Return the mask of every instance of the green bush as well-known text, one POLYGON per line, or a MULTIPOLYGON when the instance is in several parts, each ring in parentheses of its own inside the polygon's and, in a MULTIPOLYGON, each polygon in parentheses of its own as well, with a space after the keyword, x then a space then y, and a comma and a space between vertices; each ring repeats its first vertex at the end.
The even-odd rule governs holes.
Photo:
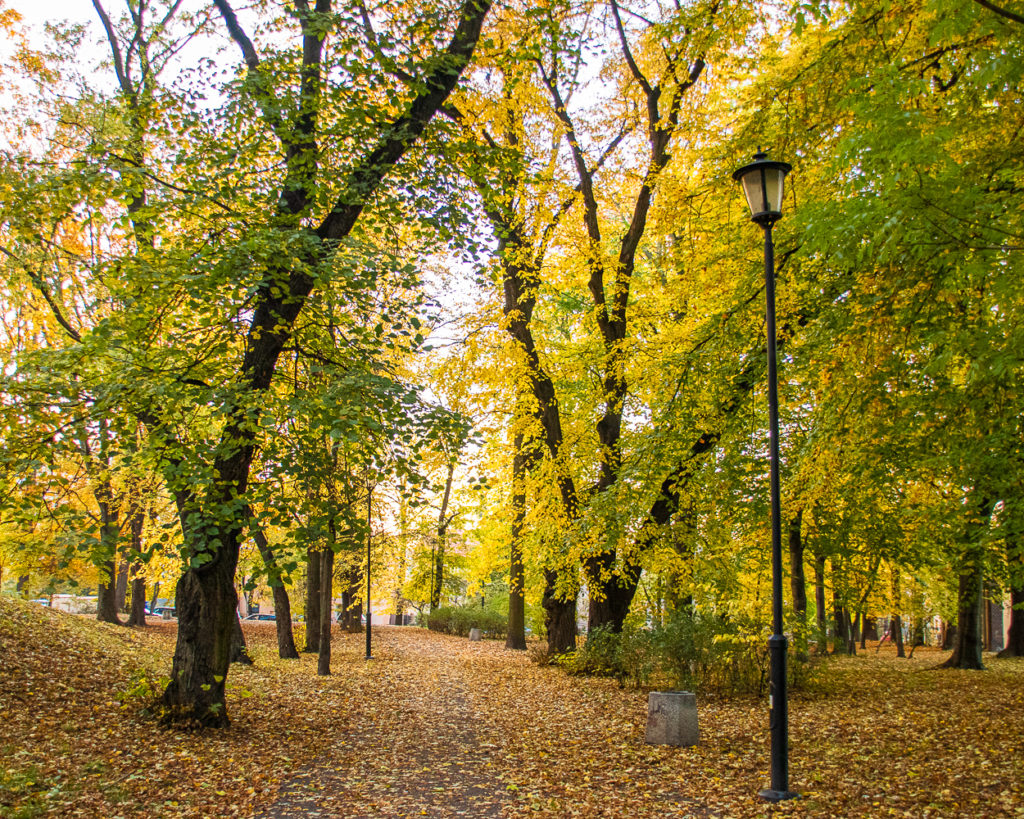
MULTIPOLYGON (((620 635, 605 627, 593 630, 579 649, 553 658, 554 662, 571 674, 614 677, 623 685, 628 681, 635 686, 654 684, 706 694, 764 694, 767 688, 769 667, 765 626, 752 621, 681 611, 664 623, 653 628, 629 623, 620 635)), ((806 678, 806 663, 790 662, 790 677, 794 683, 806 678)))
POLYGON ((493 609, 479 606, 449 607, 437 608, 427 616, 427 625, 430 630, 459 636, 468 637, 471 628, 478 628, 484 637, 495 639, 503 639, 507 633, 507 616, 493 609))

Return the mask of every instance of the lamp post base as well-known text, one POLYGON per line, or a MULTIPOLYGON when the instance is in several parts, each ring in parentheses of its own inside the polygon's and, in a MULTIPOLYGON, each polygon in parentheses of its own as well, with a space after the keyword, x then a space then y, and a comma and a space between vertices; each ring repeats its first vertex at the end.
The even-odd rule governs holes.
POLYGON ((790 799, 799 798, 800 794, 796 792, 786 790, 782 791, 770 789, 764 789, 759 792, 759 797, 770 802, 778 802, 790 799))

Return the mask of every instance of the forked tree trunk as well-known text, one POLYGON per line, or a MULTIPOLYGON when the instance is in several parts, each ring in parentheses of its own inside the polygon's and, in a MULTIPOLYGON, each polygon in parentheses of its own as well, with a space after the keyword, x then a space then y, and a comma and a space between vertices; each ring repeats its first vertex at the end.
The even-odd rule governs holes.
POLYGON ((321 552, 310 546, 306 552, 307 560, 306 606, 305 618, 306 622, 304 653, 319 653, 320 627, 321 565, 321 552))
POLYGON ((525 650, 526 646, 525 633, 525 600, 524 589, 525 575, 522 550, 522 542, 526 509, 526 489, 527 455, 523 452, 524 444, 522 433, 515 435, 513 462, 512 509, 510 554, 508 627, 506 643, 506 649, 525 650))
POLYGON ((436 535, 436 549, 433 554, 432 581, 430 597, 431 611, 439 607, 442 596, 444 576, 444 562, 448 527, 450 522, 447 512, 453 481, 454 472, 456 463, 453 461, 449 463, 445 486, 438 521, 436 535))

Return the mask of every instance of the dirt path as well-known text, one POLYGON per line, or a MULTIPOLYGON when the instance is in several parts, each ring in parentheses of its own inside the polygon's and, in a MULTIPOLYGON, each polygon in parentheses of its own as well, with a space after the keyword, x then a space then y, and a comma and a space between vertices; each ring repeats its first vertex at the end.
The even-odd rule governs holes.
POLYGON ((335 692, 339 722, 324 729, 337 732, 331 753, 286 782, 277 801, 258 816, 264 819, 304 816, 343 817, 501 817, 507 792, 490 757, 494 746, 482 737, 484 731, 471 703, 481 682, 479 672, 466 658, 464 641, 422 638, 424 632, 382 628, 375 636, 373 661, 352 656, 351 640, 335 659, 342 664, 364 663, 365 669, 353 689, 335 692))

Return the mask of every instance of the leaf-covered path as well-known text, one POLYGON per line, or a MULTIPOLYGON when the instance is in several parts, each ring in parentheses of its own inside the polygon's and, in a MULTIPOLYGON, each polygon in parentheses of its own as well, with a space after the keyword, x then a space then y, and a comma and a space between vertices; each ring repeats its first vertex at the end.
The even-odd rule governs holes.
MULTIPOLYGON (((323 728, 335 734, 331 751, 284 783, 279 799, 259 816, 264 819, 304 816, 374 817, 379 816, 450 816, 501 817, 506 791, 489 757, 496 746, 484 740, 472 704, 483 681, 472 654, 467 657, 462 641, 410 639, 412 632, 389 629, 377 632, 373 658, 353 690, 336 692, 339 721, 323 728)), ((351 649, 339 659, 345 664, 352 664, 351 649)))

